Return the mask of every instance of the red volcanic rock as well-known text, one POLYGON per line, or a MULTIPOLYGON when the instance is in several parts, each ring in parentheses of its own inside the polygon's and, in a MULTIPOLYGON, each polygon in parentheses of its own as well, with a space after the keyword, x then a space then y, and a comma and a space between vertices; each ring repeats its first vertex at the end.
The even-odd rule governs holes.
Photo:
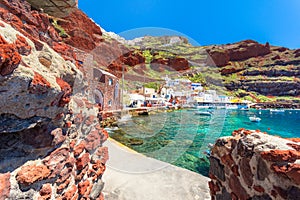
POLYGON ((70 167, 66 167, 60 172, 59 177, 56 181, 56 183, 60 185, 65 183, 66 181, 67 183, 71 175, 75 174, 71 172, 73 172, 73 168, 69 166, 70 167))
POLYGON ((100 196, 95 200, 104 200, 104 195, 101 193, 100 196))
POLYGON ((60 174, 61 170, 62 170, 69 160, 70 155, 69 150, 68 148, 59 148, 54 151, 47 157, 43 161, 46 166, 51 170, 51 177, 55 177, 56 175, 60 174))
POLYGON ((227 154, 221 157, 221 162, 225 165, 229 167, 232 167, 235 163, 231 155, 229 154, 227 154))
POLYGON ((212 181, 211 181, 207 184, 209 184, 210 191, 212 195, 216 195, 216 193, 220 191, 220 187, 212 181))
POLYGON ((126 72, 128 71, 128 69, 121 61, 117 60, 115 61, 114 61, 108 65, 107 69, 113 74, 120 78, 121 76, 121 74, 123 71, 126 72))
POLYGON ((89 152, 94 150, 100 146, 100 144, 105 140, 101 141, 101 131, 95 130, 94 130, 90 132, 85 139, 84 142, 86 150, 89 151, 89 152))
POLYGON ((262 186, 258 185, 254 185, 253 188, 255 190, 258 192, 263 193, 265 192, 265 190, 262 186))
POLYGON ((59 193, 60 194, 67 188, 71 181, 71 179, 67 179, 67 180, 58 186, 56 190, 58 194, 59 193))
POLYGON ((87 174, 89 167, 89 165, 86 165, 86 167, 79 171, 78 172, 76 176, 75 177, 75 181, 79 182, 79 181, 83 180, 84 176, 87 174))
POLYGON ((252 57, 263 56, 270 53, 270 47, 268 43, 264 44, 266 45, 259 44, 259 43, 252 40, 246 40, 224 47, 227 49, 230 59, 230 61, 239 61, 247 59, 252 57))
POLYGON ((88 156, 91 156, 87 153, 84 154, 80 157, 78 158, 76 162, 76 166, 77 170, 82 170, 90 161, 90 157, 88 156))
POLYGON ((75 146, 73 152, 75 157, 76 156, 77 157, 78 156, 82 153, 85 148, 85 146, 83 142, 80 142, 79 144, 75 146))
POLYGON ((107 139, 109 136, 108 132, 106 131, 108 130, 102 129, 101 132, 103 134, 104 138, 103 139, 102 137, 103 141, 107 140, 107 139))
POLYGON ((168 69, 169 60, 164 58, 157 58, 159 59, 154 59, 151 61, 151 65, 150 65, 152 69, 159 72, 163 72, 166 69, 168 69))
POLYGON ((185 70, 189 69, 189 64, 187 60, 184 58, 176 57, 174 58, 161 58, 153 59, 151 62, 151 68, 156 71, 161 72, 165 70, 173 70, 178 71, 185 70))
POLYGON ((246 158, 242 158, 240 162, 240 168, 241 174, 244 180, 247 185, 247 186, 251 187, 253 183, 253 179, 254 175, 252 173, 251 168, 249 163, 250 161, 250 159, 246 158))
POLYGON ((31 25, 38 25, 38 24, 36 20, 31 14, 31 6, 27 1, 11 0, 2 0, 1 3, 6 6, 7 9, 13 14, 17 16, 20 16, 20 19, 25 21, 31 25))
POLYGON ((243 187, 239 180, 236 176, 232 175, 231 174, 229 181, 229 186, 231 189, 234 195, 239 199, 245 199, 245 200, 249 198, 249 196, 246 191, 243 187))
POLYGON ((70 98, 72 91, 71 86, 66 82, 60 78, 56 78, 56 81, 57 83, 60 87, 63 93, 63 94, 60 100, 59 101, 58 105, 59 107, 63 107, 64 106, 70 102, 70 98))
POLYGON ((51 86, 50 84, 43 76, 36 72, 34 72, 34 77, 30 84, 28 89, 30 93, 35 94, 42 94, 46 93, 51 86))
POLYGON ((7 44, 7 42, 3 39, 1 35, 0 36, 0 74, 3 76, 9 75, 10 74, 17 68, 21 61, 21 57, 15 45, 13 44, 7 44))
POLYGON ((4 174, 0 174, 0 199, 5 199, 9 197, 10 193, 11 186, 10 179, 10 173, 6 173, 4 174))
POLYGON ((66 43, 72 46, 82 50, 89 51, 93 50, 102 40, 103 42, 102 36, 101 38, 102 34, 100 27, 97 25, 87 16, 81 11, 77 9, 72 12, 66 17, 64 19, 60 24, 68 34, 70 37, 65 40, 66 43))
POLYGON ((105 164, 109 158, 108 149, 108 147, 100 147, 96 150, 95 154, 100 160, 101 162, 105 164))
POLYGON ((294 180, 297 185, 300 185, 300 164, 299 164, 291 163, 293 164, 283 165, 278 165, 274 164, 270 167, 277 173, 279 173, 284 174, 292 180, 294 180))
POLYGON ((74 49, 72 47, 64 43, 58 42, 60 43, 56 42, 53 42, 52 44, 52 48, 58 53, 66 60, 71 60, 71 62, 74 58, 75 60, 74 49))
POLYGON ((300 145, 299 144, 287 143, 287 145, 295 149, 295 150, 300 152, 300 145))
POLYGON ((300 57, 300 49, 296 49, 298 50, 295 50, 294 55, 295 53, 295 58, 300 57))
POLYGON ((121 57, 122 62, 126 65, 133 66, 135 66, 139 64, 143 64, 145 63, 145 59, 141 52, 133 52, 131 51, 125 54, 121 57))
POLYGON ((281 59, 279 55, 277 55, 271 58, 273 60, 277 60, 281 59))
POLYGON ((17 40, 15 42, 16 47, 18 50, 18 51, 21 55, 25 55, 26 56, 30 54, 31 52, 31 46, 29 46, 29 45, 24 37, 21 36, 17 34, 16 37, 17 35, 17 40))
POLYGON ((91 191, 92 186, 91 185, 89 181, 87 180, 84 181, 79 183, 78 186, 78 191, 80 195, 89 195, 91 191))
POLYGON ((173 69, 177 71, 179 71, 186 70, 190 68, 189 65, 188 61, 184 58, 177 57, 173 59, 170 59, 169 62, 169 66, 173 69))
POLYGON ((45 33, 46 33, 50 25, 51 25, 49 19, 48 15, 44 13, 39 13, 36 11, 32 11, 31 13, 32 17, 36 20, 36 22, 39 26, 39 30, 45 33))
POLYGON ((4 44, 8 44, 8 43, 0 34, 0 45, 4 44))
POLYGON ((228 52, 220 49, 212 48, 214 49, 208 50, 208 53, 210 57, 207 62, 208 65, 216 66, 220 67, 225 66, 227 65, 230 59, 228 52))
POLYGON ((99 160, 97 160, 95 164, 92 165, 92 169, 89 170, 88 174, 94 181, 98 179, 103 174, 106 169, 106 167, 104 163, 103 163, 99 160))
POLYGON ((240 61, 259 56, 263 56, 270 53, 270 47, 268 43, 264 45, 260 44, 259 43, 252 40, 246 40, 237 43, 226 45, 224 45, 220 47, 215 47, 215 46, 210 49, 207 50, 211 58, 208 60, 208 64, 213 64, 213 60, 215 65, 220 67, 222 66, 226 66, 229 62, 230 61, 240 61))
POLYGON ((69 200, 76 199, 78 198, 74 198, 78 195, 77 193, 78 191, 76 185, 73 185, 63 194, 61 199, 65 200, 69 200))
POLYGON ((295 150, 269 150, 271 151, 261 152, 261 154, 262 158, 268 161, 275 162, 294 162, 298 159, 300 159, 300 152, 295 150))
POLYGON ((41 197, 39 197, 39 200, 44 200, 49 199, 51 198, 52 190, 51 184, 47 183, 49 184, 44 184, 39 192, 39 193, 41 197))
POLYGON ((23 166, 19 172, 17 174, 16 178, 19 184, 29 185, 36 182, 47 178, 50 174, 51 173, 47 166, 40 164, 42 165, 38 165, 34 164, 34 165, 23 166))
POLYGON ((300 138, 288 138, 286 139, 297 143, 299 142, 300 144, 300 138))
POLYGON ((245 69, 241 68, 229 67, 231 68, 222 68, 221 71, 221 75, 226 75, 239 72, 245 69))
POLYGON ((235 165, 231 167, 231 170, 235 176, 240 176, 239 170, 237 169, 239 169, 238 165, 235 165))

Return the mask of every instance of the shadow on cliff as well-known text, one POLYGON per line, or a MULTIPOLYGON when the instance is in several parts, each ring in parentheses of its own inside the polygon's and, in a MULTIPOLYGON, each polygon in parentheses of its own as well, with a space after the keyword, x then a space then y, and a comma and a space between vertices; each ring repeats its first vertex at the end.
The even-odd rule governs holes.
POLYGON ((23 119, 19 119, 14 116, 10 115, 0 115, 0 173, 4 173, 13 171, 25 163, 30 160, 35 160, 43 157, 59 145, 54 141, 58 139, 53 134, 52 130, 56 127, 50 124, 50 119, 46 118, 34 117, 25 120, 23 119))

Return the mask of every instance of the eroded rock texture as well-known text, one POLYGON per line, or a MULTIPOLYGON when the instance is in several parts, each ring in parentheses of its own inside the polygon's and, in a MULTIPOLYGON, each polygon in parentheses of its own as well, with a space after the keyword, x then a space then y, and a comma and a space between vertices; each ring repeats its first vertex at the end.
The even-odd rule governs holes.
POLYGON ((211 180, 209 183, 212 199, 239 199, 243 200, 250 199, 299 199, 300 195, 300 153, 299 149, 300 145, 299 140, 293 139, 286 139, 265 134, 258 131, 251 131, 240 129, 234 132, 232 137, 226 137, 218 139, 216 143, 212 149, 210 161, 211 162, 210 175, 211 180))
MULTIPOLYGON (((92 96, 86 94, 92 94, 88 79, 89 68, 84 68, 82 62, 84 58, 78 58, 78 53, 85 53, 86 46, 71 39, 73 35, 69 34, 67 39, 63 37, 62 28, 56 24, 56 17, 37 10, 32 10, 33 6, 26 1, 18 0, 7 1, 0 0, 0 199, 46 199, 103 199, 102 191, 103 185, 101 178, 105 170, 105 164, 108 158, 107 148, 101 146, 108 136, 106 131, 101 128, 97 116, 100 109, 92 96), (76 45, 66 43, 62 40, 75 41, 76 45)), ((74 23, 83 19, 89 19, 88 23, 94 23, 80 11, 76 10, 82 18, 73 18, 74 23)), ((92 32, 87 29, 86 33, 92 35, 94 31, 101 35, 100 27, 94 24, 92 32)), ((87 42, 93 43, 93 38, 87 42)), ((95 42, 95 45, 102 41, 100 40, 95 42)), ((84 26, 81 33, 84 34, 84 26)), ((64 20, 72 20, 68 18, 64 20)))

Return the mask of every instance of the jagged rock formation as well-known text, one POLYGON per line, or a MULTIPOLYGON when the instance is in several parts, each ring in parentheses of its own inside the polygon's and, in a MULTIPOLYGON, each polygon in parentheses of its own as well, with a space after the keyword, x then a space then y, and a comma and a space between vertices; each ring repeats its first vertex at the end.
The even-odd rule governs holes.
POLYGON ((208 54, 209 53, 215 65, 219 67, 226 66, 229 62, 230 61, 242 61, 250 58, 259 56, 263 56, 270 53, 271 52, 270 47, 270 46, 267 42, 266 45, 259 44, 259 43, 252 40, 246 40, 233 44, 218 46, 212 46, 212 47, 208 49, 208 54))
MULTIPOLYGON (((108 156, 107 148, 102 145, 109 135, 101 127, 98 118, 99 107, 94 93, 96 89, 91 83, 96 84, 93 74, 99 67, 92 54, 85 52, 101 44, 101 29, 84 14, 80 10, 75 10, 76 16, 70 15, 63 19, 32 9, 28 2, 20 0, 0 0, 0 75, 0 169, 0 199, 103 199, 102 190, 104 184, 101 179, 108 156), (69 21, 79 25, 82 30, 80 32, 69 25, 69 21), (79 37, 85 35, 84 43, 80 43, 79 37), (82 20, 89 29, 85 29, 82 20)), ((111 80, 111 87, 115 87, 117 79, 110 79, 114 76, 104 72, 105 76, 98 82, 100 90, 102 86, 100 82, 111 80)), ((111 96, 119 94, 110 89, 111 96)), ((116 105, 112 102, 109 106, 116 105)), ((106 108, 107 103, 102 106, 106 108)))
POLYGON ((299 138, 295 139, 286 139, 261 133, 260 131, 251 131, 240 129, 234 132, 232 137, 226 137, 218 139, 211 151, 210 164, 210 175, 211 180, 209 183, 212 199, 239 199, 243 200, 250 199, 299 199, 300 193, 300 163, 300 142, 299 138))
POLYGON ((28 0, 29 3, 36 9, 41 10, 41 9, 45 12, 53 16, 62 17, 66 16, 78 7, 78 0, 45 0, 41 1, 37 0, 28 0))
POLYGON ((294 97, 299 96, 300 87, 299 76, 300 72, 298 56, 297 54, 298 50, 291 50, 287 48, 271 46, 267 43, 263 45, 251 40, 247 40, 236 43, 218 46, 210 46, 207 48, 210 55, 215 64, 220 68, 220 71, 224 79, 224 85, 228 91, 236 92, 238 96, 248 95, 253 94, 251 95, 278 96, 290 96, 294 97))

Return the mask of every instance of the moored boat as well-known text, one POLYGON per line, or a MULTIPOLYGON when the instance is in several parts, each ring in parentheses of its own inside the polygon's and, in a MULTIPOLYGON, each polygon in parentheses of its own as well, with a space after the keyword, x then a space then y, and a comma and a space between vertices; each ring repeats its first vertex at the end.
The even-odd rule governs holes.
POLYGON ((249 120, 252 122, 260 122, 261 120, 261 118, 254 116, 253 117, 249 117, 249 120))
POLYGON ((206 111, 197 111, 196 110, 195 115, 209 116, 213 115, 212 114, 212 112, 206 111))
POLYGON ((270 109, 270 112, 285 112, 285 110, 275 109, 270 109))

